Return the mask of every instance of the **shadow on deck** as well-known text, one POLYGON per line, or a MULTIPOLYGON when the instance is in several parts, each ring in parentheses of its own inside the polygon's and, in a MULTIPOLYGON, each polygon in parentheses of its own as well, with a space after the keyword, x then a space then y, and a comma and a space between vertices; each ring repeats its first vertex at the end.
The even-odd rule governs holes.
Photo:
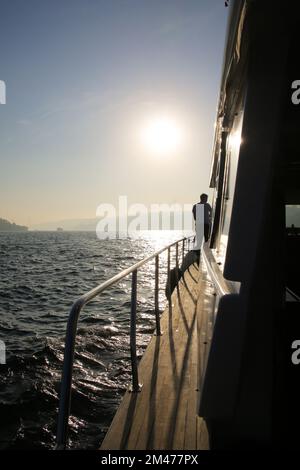
POLYGON ((143 386, 140 393, 134 393, 126 392, 124 397, 102 444, 101 449, 120 450, 145 449, 192 450, 208 448, 208 440, 206 426, 202 419, 197 416, 197 407, 199 396, 199 382, 198 378, 199 356, 197 319, 199 310, 198 302, 199 298, 199 273, 197 265, 192 265, 187 271, 172 295, 172 302, 166 308, 161 318, 161 324, 162 336, 153 336, 139 365, 139 378, 143 386))

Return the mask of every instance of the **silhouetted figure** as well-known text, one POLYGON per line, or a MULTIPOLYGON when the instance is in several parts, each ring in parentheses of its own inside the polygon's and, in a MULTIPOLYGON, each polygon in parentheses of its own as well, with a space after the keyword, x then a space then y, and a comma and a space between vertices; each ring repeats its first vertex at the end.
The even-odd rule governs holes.
POLYGON ((196 223, 196 209, 198 204, 203 205, 204 207, 204 237, 205 241, 207 241, 209 237, 210 228, 211 220, 211 216, 212 210, 210 205, 207 201, 208 199, 208 195, 204 193, 200 195, 200 202, 196 204, 195 203, 192 210, 193 212, 193 216, 196 223))

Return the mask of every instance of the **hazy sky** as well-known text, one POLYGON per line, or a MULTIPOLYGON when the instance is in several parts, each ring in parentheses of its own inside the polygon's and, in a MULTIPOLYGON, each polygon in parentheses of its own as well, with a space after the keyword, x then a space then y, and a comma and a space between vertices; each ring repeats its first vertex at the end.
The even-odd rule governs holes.
POLYGON ((220 0, 0 0, 0 79, 7 83, 7 105, 0 105, 0 216, 27 225, 61 219, 95 217, 97 205, 104 202, 116 204, 119 195, 127 195, 130 203, 191 203, 198 199, 199 193, 208 190, 213 128, 220 81, 228 10, 220 0), (153 155, 139 137, 147 121, 161 116, 167 116, 177 124, 182 136, 180 145, 164 156, 153 155))

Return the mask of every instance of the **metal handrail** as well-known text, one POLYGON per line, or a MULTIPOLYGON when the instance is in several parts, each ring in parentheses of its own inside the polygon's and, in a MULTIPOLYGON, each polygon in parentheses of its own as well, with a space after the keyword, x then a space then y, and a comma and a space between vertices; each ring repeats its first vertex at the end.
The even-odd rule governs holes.
POLYGON ((214 285, 218 295, 222 296, 227 295, 233 292, 229 284, 224 278, 220 269, 209 248, 208 243, 204 243, 202 247, 202 253, 204 261, 210 277, 214 285))
POLYGON ((56 449, 63 449, 66 447, 68 426, 71 401, 73 367, 78 318, 83 307, 109 287, 115 284, 132 273, 131 304, 130 327, 130 347, 132 370, 132 392, 139 392, 141 387, 138 380, 138 374, 136 348, 136 311, 137 289, 137 272, 139 268, 155 258, 155 304, 156 334, 161 336, 159 313, 158 291, 159 289, 159 255, 168 249, 168 276, 170 269, 170 251, 171 247, 176 246, 176 267, 178 267, 178 244, 182 241, 182 256, 184 256, 185 240, 189 242, 194 236, 182 238, 168 245, 114 276, 83 295, 73 303, 70 312, 67 325, 65 344, 64 359, 60 394, 58 420, 56 444, 56 449))

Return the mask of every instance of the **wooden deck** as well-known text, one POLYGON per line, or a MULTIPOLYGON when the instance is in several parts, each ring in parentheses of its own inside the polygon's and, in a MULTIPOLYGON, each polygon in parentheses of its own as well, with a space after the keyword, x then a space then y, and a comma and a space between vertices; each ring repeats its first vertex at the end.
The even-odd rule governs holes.
POLYGON ((186 272, 172 296, 172 303, 171 308, 167 307, 161 317, 161 328, 164 334, 159 337, 153 336, 139 364, 139 380, 143 385, 141 392, 137 393, 126 392, 124 397, 102 444, 101 449, 119 450, 124 449, 140 449, 145 450, 152 449, 185 450, 208 449, 208 436, 204 421, 196 415, 199 396, 199 381, 198 376, 201 365, 199 354, 201 350, 199 342, 200 333, 199 327, 202 308, 205 300, 200 287, 201 281, 197 265, 192 265, 186 272))

